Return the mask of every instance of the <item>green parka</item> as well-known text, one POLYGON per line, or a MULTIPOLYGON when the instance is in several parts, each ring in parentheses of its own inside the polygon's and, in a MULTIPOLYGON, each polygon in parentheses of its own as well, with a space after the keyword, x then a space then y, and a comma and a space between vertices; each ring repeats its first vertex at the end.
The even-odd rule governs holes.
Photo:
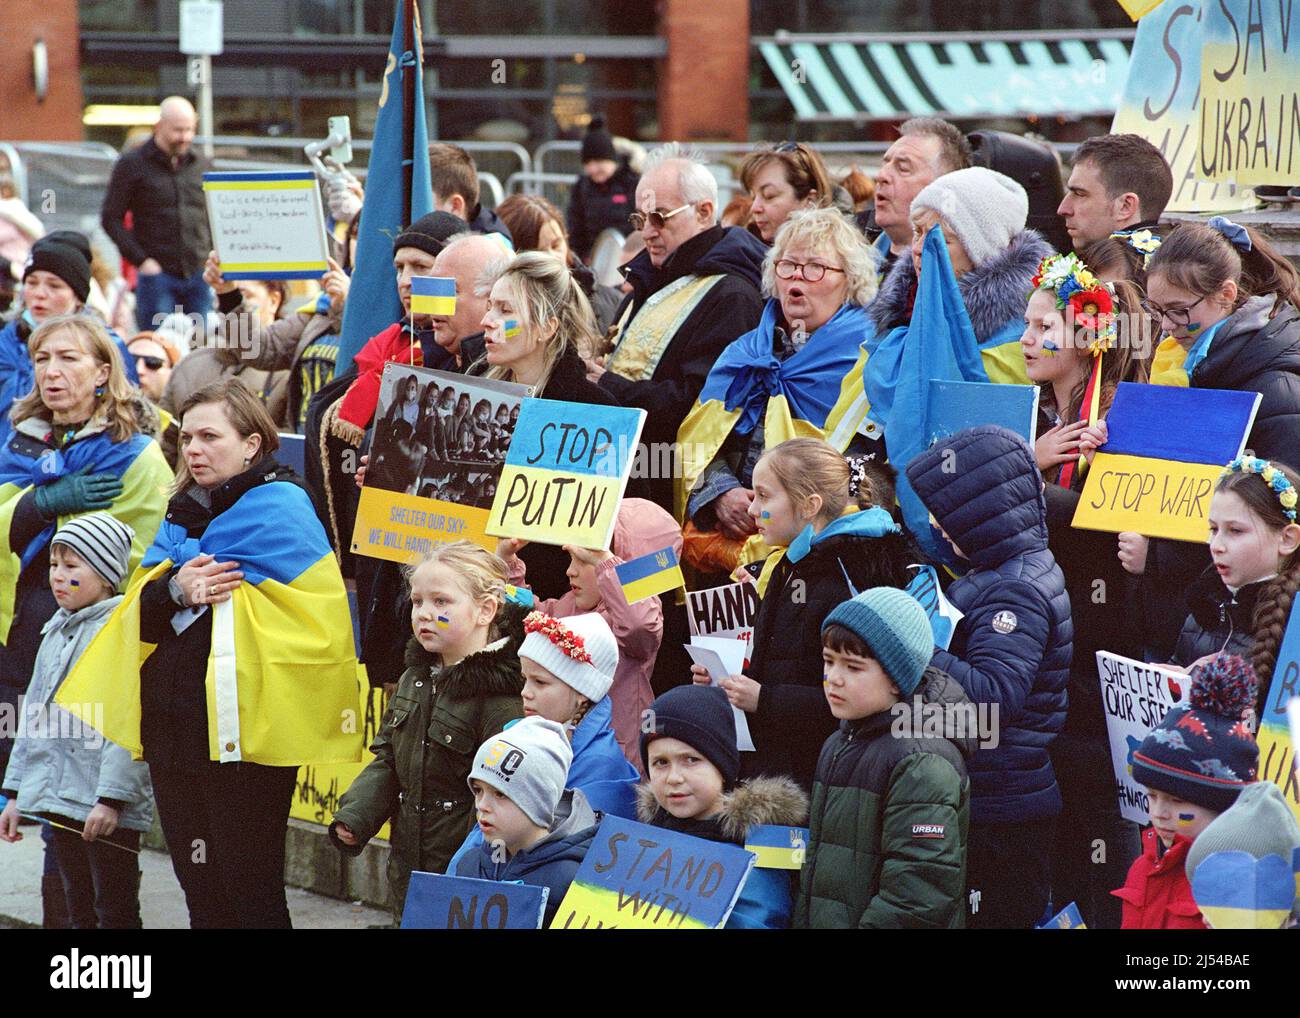
POLYGON ((963 758, 975 749, 974 710, 961 687, 947 675, 930 667, 913 695, 895 709, 842 724, 824 745, 815 771, 810 818, 810 832, 793 924, 797 928, 959 928, 964 926, 966 857, 969 816, 969 783, 963 758), (944 735, 940 709, 955 707, 966 727, 944 735), (924 704, 920 718, 915 717, 914 697, 924 704))
POLYGON ((388 868, 393 913, 399 922, 412 870, 442 873, 474 823, 474 807, 467 780, 477 748, 511 721, 522 717, 522 680, 518 657, 526 611, 506 602, 494 623, 500 637, 448 669, 441 669, 438 656, 423 649, 413 637, 407 647, 404 670, 370 751, 376 758, 365 767, 342 797, 329 833, 337 848, 353 856, 391 819, 391 850, 388 868), (345 823, 358 837, 357 846, 347 846, 337 839, 335 824, 345 823))

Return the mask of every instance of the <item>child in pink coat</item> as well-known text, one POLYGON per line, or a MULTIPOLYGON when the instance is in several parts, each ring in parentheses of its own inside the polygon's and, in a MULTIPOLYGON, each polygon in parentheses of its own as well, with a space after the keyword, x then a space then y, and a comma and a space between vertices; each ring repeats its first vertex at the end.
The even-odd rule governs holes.
MULTIPOLYGON (((671 546, 680 558, 683 538, 674 518, 651 501, 625 497, 619 509, 609 552, 568 546, 570 592, 554 600, 537 601, 536 609, 559 619, 593 611, 603 616, 618 641, 619 662, 609 695, 612 703, 612 721, 617 741, 629 761, 640 770, 641 762, 639 743, 642 718, 654 699, 650 678, 663 635, 662 605, 657 595, 628 605, 615 571, 617 565, 671 546)), ((519 540, 501 540, 497 550, 508 566, 510 583, 520 587, 525 584, 526 566, 517 554, 527 542, 519 540)))

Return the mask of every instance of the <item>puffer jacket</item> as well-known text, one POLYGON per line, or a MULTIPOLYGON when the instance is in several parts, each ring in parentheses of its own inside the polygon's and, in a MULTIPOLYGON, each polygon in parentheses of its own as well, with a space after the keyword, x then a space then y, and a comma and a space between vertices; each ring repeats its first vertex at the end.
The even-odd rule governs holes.
POLYGON ((758 708, 746 716, 757 751, 741 753, 742 776, 791 776, 806 791, 810 790, 819 752, 837 725, 824 696, 821 633, 822 622, 837 605, 872 586, 905 587, 911 578, 906 566, 912 559, 907 541, 885 509, 874 508, 839 518, 813 537, 805 552, 797 539, 773 571, 756 617, 749 677, 760 684, 758 708))
POLYGON ((1132 864, 1123 887, 1110 892, 1123 901, 1121 929, 1207 929, 1194 898, 1186 871, 1186 857, 1192 842, 1182 837, 1176 837, 1172 846, 1165 850, 1153 828, 1143 832, 1143 852, 1132 864))
POLYGON ((104 802, 119 809, 119 827, 147 832, 153 823, 152 792, 147 763, 133 760, 129 751, 98 736, 62 707, 51 702, 63 680, 122 599, 119 594, 73 612, 60 608, 45 625, 24 712, 35 728, 19 735, 0 787, 15 795, 23 812, 48 813, 84 823, 96 803, 104 802))
POLYGON ((976 751, 973 707, 960 685, 933 667, 927 670, 912 699, 903 700, 897 708, 854 721, 844 721, 822 750, 814 782, 808 847, 803 866, 794 925, 799 928, 962 928, 965 917, 965 880, 970 787, 964 760, 976 751), (937 729, 952 736, 920 737, 932 722, 927 711, 959 711, 937 716, 955 721, 951 729, 938 722, 937 729), (916 697, 925 705, 919 717, 913 708, 916 697))
MULTIPOLYGON (((639 785, 637 799, 638 819, 643 823, 714 841, 744 846, 750 828, 761 825, 799 826, 805 823, 808 813, 807 794, 788 778, 756 778, 742 782, 723 797, 721 812, 705 820, 679 820, 660 807, 648 782, 639 785)), ((787 929, 790 925, 795 874, 791 871, 754 866, 745 881, 724 929, 787 929)))
POLYGON ((576 257, 585 261, 589 258, 593 244, 603 230, 613 228, 626 236, 631 229, 628 218, 630 213, 636 211, 635 194, 640 177, 629 165, 626 156, 619 158, 615 172, 606 182, 598 184, 584 173, 580 173, 572 186, 566 213, 569 242, 576 257))
POLYGON ((1047 748, 1064 726, 1072 648, 1071 607, 1063 575, 1049 548, 1042 480, 1032 451, 1023 438, 1008 429, 989 425, 963 430, 937 443, 910 463, 906 471, 916 493, 973 568, 949 587, 947 597, 963 614, 947 651, 936 649, 931 664, 955 678, 973 702, 998 704, 999 746, 982 750, 970 760, 972 821, 1000 823, 1056 816, 1061 810, 1061 797, 1047 748))
POLYGON ((522 681, 517 653, 523 638, 523 608, 507 602, 497 617, 496 627, 503 635, 448 669, 440 669, 437 656, 425 651, 414 638, 408 643, 405 668, 370 751, 376 756, 359 774, 342 798, 330 830, 331 839, 344 853, 356 856, 386 821, 392 821, 388 871, 394 915, 399 922, 411 871, 442 872, 473 824, 474 808, 467 782, 475 753, 483 742, 522 715, 522 681), (358 845, 347 846, 337 839, 335 824, 343 823, 357 835, 358 845))
POLYGON ((1223 651, 1249 658, 1253 639, 1254 614, 1259 594, 1269 581, 1247 584, 1233 594, 1224 583, 1212 566, 1200 575, 1187 591, 1189 614, 1180 633, 1172 660, 1175 664, 1187 667, 1201 657, 1223 651))
POLYGON ((516 853, 505 861, 497 861, 495 847, 481 841, 474 850, 462 857, 451 872, 457 876, 546 887, 549 891, 544 912, 544 927, 549 927, 594 838, 602 815, 593 810, 582 791, 568 788, 562 795, 549 835, 529 848, 516 853))

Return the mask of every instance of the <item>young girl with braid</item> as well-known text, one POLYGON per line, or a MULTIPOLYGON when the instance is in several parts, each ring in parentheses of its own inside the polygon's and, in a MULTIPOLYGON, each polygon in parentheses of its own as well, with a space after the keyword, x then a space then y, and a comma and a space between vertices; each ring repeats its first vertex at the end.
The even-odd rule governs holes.
POLYGON ((1190 670, 1191 666, 1222 651, 1240 654, 1252 661, 1258 680, 1256 715, 1261 715, 1282 639, 1300 581, 1300 526, 1297 522, 1297 495, 1300 477, 1291 467, 1245 455, 1230 464, 1216 487, 1209 510, 1209 549, 1214 562, 1187 591, 1190 611, 1175 650, 1173 662, 1190 670))

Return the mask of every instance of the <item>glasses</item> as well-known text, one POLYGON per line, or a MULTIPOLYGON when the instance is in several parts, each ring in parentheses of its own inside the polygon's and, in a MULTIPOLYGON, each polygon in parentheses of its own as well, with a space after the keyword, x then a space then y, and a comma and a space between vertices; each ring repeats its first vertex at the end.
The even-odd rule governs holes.
POLYGON ((152 371, 158 371, 165 365, 166 361, 162 358, 150 356, 135 356, 135 362, 137 366, 143 365, 146 368, 152 371))
POLYGON ((692 207, 693 203, 687 203, 682 206, 668 212, 662 212, 657 209, 648 213, 634 212, 629 215, 629 221, 633 228, 638 231, 642 230, 648 222, 657 229, 663 229, 669 219, 692 207))
POLYGON ((1165 308, 1145 298, 1140 300, 1140 305, 1144 311, 1158 321, 1166 319, 1176 327, 1187 327, 1191 322, 1191 311, 1210 295, 1206 294, 1198 297, 1192 304, 1179 308, 1165 308))
POLYGON ((775 272, 778 277, 786 280, 793 279, 797 271, 804 281, 814 283, 821 281, 827 271, 845 273, 843 269, 824 265, 815 262, 809 263, 799 263, 792 260, 783 259, 777 261, 775 265, 775 272))

